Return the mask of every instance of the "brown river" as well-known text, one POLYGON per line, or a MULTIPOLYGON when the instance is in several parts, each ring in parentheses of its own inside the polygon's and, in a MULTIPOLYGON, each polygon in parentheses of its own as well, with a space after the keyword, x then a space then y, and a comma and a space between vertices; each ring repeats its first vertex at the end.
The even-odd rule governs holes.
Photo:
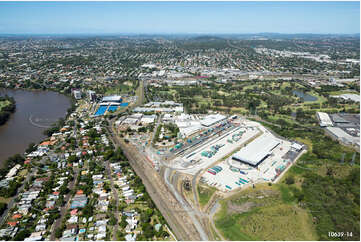
POLYGON ((65 118, 67 110, 71 106, 71 102, 69 98, 65 96, 52 91, 44 91, 14 90, 0 88, 0 95, 6 95, 14 97, 16 104, 16 110, 5 124, 0 127, 0 166, 5 159, 10 156, 18 153, 22 154, 31 142, 38 143, 47 136, 43 136, 43 131, 49 127, 60 118, 65 118))

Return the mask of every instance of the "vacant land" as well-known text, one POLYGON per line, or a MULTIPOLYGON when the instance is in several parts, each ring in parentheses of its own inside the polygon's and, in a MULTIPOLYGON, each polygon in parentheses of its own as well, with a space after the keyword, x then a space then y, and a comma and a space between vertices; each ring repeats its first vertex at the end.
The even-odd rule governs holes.
POLYGON ((216 190, 216 188, 214 187, 212 187, 201 185, 202 186, 198 186, 198 188, 199 202, 202 207, 207 204, 210 199, 216 190))
POLYGON ((222 206, 220 211, 215 215, 215 223, 217 227, 221 232, 224 237, 230 240, 317 240, 318 238, 311 217, 306 210, 297 205, 295 195, 290 187, 284 184, 271 186, 263 185, 257 186, 255 190, 251 188, 244 191, 221 202, 222 206))
POLYGON ((113 85, 105 91, 105 94, 107 95, 118 94, 116 95, 123 94, 132 94, 132 90, 134 93, 134 90, 135 86, 134 81, 125 81, 123 82, 119 82, 113 85))

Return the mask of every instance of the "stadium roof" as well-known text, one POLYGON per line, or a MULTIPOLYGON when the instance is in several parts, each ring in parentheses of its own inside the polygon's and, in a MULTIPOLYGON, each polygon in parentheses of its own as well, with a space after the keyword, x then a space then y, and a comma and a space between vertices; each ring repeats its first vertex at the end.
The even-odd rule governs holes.
POLYGON ((122 100, 121 96, 117 95, 113 95, 115 96, 107 96, 103 97, 102 102, 121 102, 122 100))
POLYGON ((246 163, 252 166, 256 166, 264 160, 276 146, 277 146, 281 143, 278 140, 271 136, 262 135, 262 136, 253 141, 232 156, 233 159, 246 163))

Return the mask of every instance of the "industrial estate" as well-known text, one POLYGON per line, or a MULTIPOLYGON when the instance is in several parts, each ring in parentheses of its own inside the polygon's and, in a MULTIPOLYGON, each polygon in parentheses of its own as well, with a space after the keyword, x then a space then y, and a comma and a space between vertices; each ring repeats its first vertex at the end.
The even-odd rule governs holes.
MULTIPOLYGON (((296 35, 263 33, 238 35, 138 35, 102 36, 0 36, 0 140, 13 129, 21 140, 23 130, 16 127, 19 112, 26 113, 28 122, 38 136, 30 137, 26 148, 0 161, 0 239, 26 241, 120 241, 154 240, 158 241, 295 240, 309 241, 320 240, 360 240, 360 35, 296 35), (33 102, 25 93, 45 94, 52 98, 59 95, 69 101, 68 111, 55 122, 37 117, 37 112, 27 113, 33 102)), ((58 107, 42 102, 39 109, 58 107)))

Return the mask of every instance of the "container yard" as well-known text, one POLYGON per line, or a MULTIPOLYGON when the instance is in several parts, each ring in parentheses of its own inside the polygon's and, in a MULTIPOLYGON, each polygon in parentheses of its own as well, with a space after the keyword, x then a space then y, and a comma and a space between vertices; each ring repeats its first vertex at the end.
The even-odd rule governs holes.
MULTIPOLYGON (((294 161, 300 153, 300 151, 297 152, 298 155, 293 157, 293 160, 289 159, 287 154, 291 149, 295 152, 292 147, 292 142, 284 140, 279 140, 280 144, 274 149, 273 149, 271 154, 266 158, 256 167, 241 162, 230 157, 213 167, 219 167, 218 170, 213 168, 207 169, 207 172, 203 172, 201 180, 211 186, 213 186, 224 192, 244 187, 248 185, 265 182, 272 182, 282 175, 287 168, 292 165, 294 161)), ((269 133, 261 136, 272 136, 269 133)))
POLYGON ((174 159, 174 168, 180 168, 183 173, 192 174, 193 175, 201 169, 204 169, 233 152, 237 150, 241 145, 257 135, 261 134, 261 132, 258 128, 254 127, 242 127, 240 126, 220 136, 215 137, 194 150, 188 151, 188 153, 174 159), (231 138, 232 143, 228 142, 231 138))
POLYGON ((225 192, 244 187, 258 183, 273 182, 283 175, 285 170, 292 165, 299 155, 302 150, 302 145, 276 137, 262 125, 256 122, 236 117, 230 117, 202 130, 197 134, 187 137, 176 143, 171 147, 159 150, 150 147, 148 148, 141 144, 138 136, 134 139, 138 141, 138 147, 142 146, 144 151, 147 155, 148 159, 155 163, 160 162, 181 173, 191 175, 195 175, 198 173, 202 180, 209 185, 225 192))

